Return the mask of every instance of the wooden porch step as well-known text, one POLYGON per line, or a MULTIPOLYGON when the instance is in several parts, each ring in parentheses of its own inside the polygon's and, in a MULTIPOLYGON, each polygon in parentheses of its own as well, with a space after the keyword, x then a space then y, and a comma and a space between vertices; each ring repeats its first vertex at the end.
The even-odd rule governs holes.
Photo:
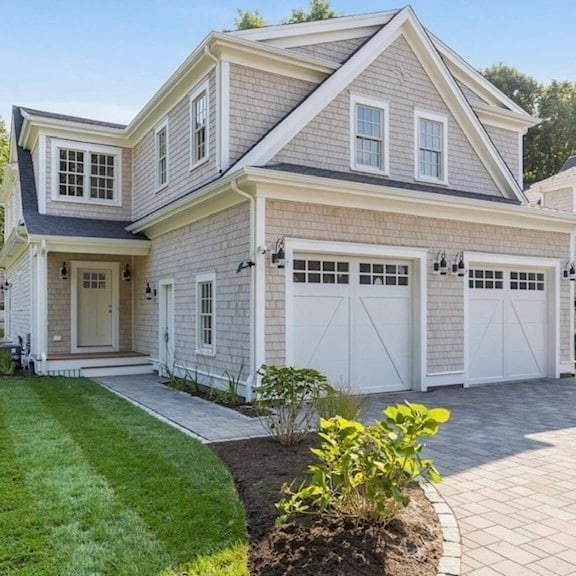
POLYGON ((89 378, 111 376, 132 375, 151 374, 155 371, 152 363, 148 361, 147 363, 129 364, 124 364, 120 365, 116 364, 108 365, 102 365, 82 366, 80 369, 80 376, 89 378))

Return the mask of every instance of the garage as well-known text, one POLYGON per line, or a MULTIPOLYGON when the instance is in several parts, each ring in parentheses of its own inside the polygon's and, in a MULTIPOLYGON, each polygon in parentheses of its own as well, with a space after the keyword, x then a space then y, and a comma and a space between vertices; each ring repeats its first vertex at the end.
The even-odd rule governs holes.
POLYGON ((548 374, 549 354, 547 340, 549 317, 547 275, 543 269, 497 267, 486 264, 476 266, 471 265, 468 273, 469 325, 469 384, 484 383, 544 377, 548 374))
POLYGON ((364 393, 408 390, 412 388, 413 344, 412 266, 410 261, 391 259, 295 253, 292 260, 293 315, 293 362, 295 366, 315 368, 326 374, 331 384, 364 393))

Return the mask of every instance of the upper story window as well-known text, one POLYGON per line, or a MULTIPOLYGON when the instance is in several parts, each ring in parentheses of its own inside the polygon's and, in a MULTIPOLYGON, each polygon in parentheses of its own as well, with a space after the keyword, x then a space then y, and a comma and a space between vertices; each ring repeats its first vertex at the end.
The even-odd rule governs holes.
POLYGON ((351 101, 350 119, 351 125, 351 165, 352 169, 387 175, 389 171, 388 162, 388 103, 352 94, 351 101))
POLYGON ((415 146, 416 150, 415 165, 415 179, 435 183, 447 184, 447 117, 443 115, 425 112, 415 111, 415 146))
POLYGON ((121 151, 117 148, 78 142, 59 140, 52 140, 52 200, 119 205, 121 201, 121 151))
POLYGON ((206 161, 208 157, 209 133, 209 95, 208 84, 206 81, 190 95, 191 142, 191 169, 206 161))
POLYGON ((155 130, 155 146, 156 168, 156 186, 158 190, 164 188, 168 183, 168 121, 164 120, 155 130))

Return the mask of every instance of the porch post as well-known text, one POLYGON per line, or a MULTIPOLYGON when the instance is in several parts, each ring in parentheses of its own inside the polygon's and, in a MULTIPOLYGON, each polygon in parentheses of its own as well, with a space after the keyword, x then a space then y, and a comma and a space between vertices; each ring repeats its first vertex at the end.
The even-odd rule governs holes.
POLYGON ((48 308, 48 301, 47 261, 48 249, 46 241, 43 239, 37 252, 36 261, 36 284, 37 288, 36 295, 36 320, 35 324, 36 328, 37 350, 36 354, 40 364, 37 368, 37 372, 41 373, 45 373, 48 350, 48 320, 47 316, 48 308))

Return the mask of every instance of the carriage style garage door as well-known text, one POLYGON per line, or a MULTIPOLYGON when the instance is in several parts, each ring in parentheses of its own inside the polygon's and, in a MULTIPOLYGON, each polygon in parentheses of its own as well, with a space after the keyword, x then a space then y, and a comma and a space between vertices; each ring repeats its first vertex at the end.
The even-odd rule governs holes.
POLYGON ((326 374, 333 385, 348 387, 352 390, 366 392, 407 390, 412 387, 412 284, 410 263, 405 261, 306 254, 295 254, 293 262, 293 281, 294 295, 293 358, 295 366, 315 368, 326 374))
POLYGON ((470 268, 468 280, 469 296, 469 380, 470 384, 542 377, 546 375, 548 356, 546 335, 548 318, 546 275, 543 270, 498 268, 483 265, 470 268))

